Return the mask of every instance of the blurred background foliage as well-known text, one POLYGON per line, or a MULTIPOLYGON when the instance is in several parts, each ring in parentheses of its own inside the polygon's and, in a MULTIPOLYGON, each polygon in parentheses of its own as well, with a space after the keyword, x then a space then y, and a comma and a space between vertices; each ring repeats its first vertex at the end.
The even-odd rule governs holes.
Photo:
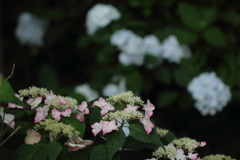
MULTIPOLYGON (((1 56, 2 61, 1 70, 6 78, 11 72, 13 63, 17 64, 13 75, 9 80, 15 91, 34 85, 48 88, 60 94, 69 95, 84 101, 84 97, 74 92, 74 86, 88 82, 91 87, 100 93, 104 86, 108 84, 114 75, 123 75, 126 79, 126 88, 139 94, 145 101, 149 98, 156 107, 154 118, 159 127, 169 129, 179 137, 187 136, 208 143, 205 147, 199 150, 200 155, 211 154, 226 154, 240 160, 240 118, 239 114, 240 92, 240 9, 240 2, 236 0, 212 0, 204 1, 198 0, 194 1, 186 0, 112 0, 28 0, 1 0, 1 42, 3 46, 1 56), (148 34, 153 34, 158 37, 161 42, 171 34, 175 34, 180 43, 190 46, 192 58, 182 60, 180 64, 171 63, 164 61, 157 67, 151 70, 143 66, 124 66, 118 62, 119 50, 110 44, 109 38, 116 30, 127 28, 142 37, 148 34), (224 83, 230 86, 232 95, 231 101, 222 111, 213 116, 202 116, 194 107, 194 101, 186 88, 189 82, 200 73, 214 71, 222 79, 224 83), (50 21, 48 29, 44 39, 45 46, 41 47, 22 46, 14 36, 19 14, 26 11, 50 21), (87 35, 85 25, 86 15, 90 8, 98 3, 110 4, 116 7, 121 14, 121 18, 104 28, 100 28, 93 36, 87 35)), ((147 57, 147 61, 154 61, 153 57, 147 57)))

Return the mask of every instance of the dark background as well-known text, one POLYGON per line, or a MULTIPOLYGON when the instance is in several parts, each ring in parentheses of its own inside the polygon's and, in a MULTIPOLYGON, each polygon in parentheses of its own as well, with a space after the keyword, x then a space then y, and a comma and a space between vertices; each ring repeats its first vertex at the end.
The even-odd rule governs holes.
POLYGON ((100 92, 105 85, 109 83, 112 76, 116 74, 125 75, 127 89, 139 93, 144 100, 149 99, 157 108, 154 114, 154 119, 159 127, 169 129, 179 137, 190 137, 200 141, 207 141, 207 146, 198 149, 200 155, 219 154, 229 155, 240 160, 240 109, 239 105, 240 99, 240 27, 240 2, 236 0, 210 0, 206 1, 198 0, 194 1, 186 0, 163 0, 159 1, 153 0, 111 0, 107 1, 91 0, 2 0, 0 8, 0 70, 6 78, 11 73, 13 63, 15 63, 15 70, 9 81, 15 91, 34 85, 50 88, 60 94, 71 95, 75 86, 79 84, 89 83, 92 88, 100 92), (167 37, 172 34, 176 35, 180 43, 188 45, 192 53, 192 58, 183 60, 180 64, 173 64, 166 61, 151 71, 142 66, 123 66, 118 61, 119 50, 110 44, 109 38, 113 32, 126 27, 142 37, 148 34, 155 34, 161 42, 167 37), (232 96, 231 100, 225 108, 214 116, 202 116, 194 107, 194 101, 186 88, 187 84, 196 76, 203 72, 210 72, 214 71, 231 90, 232 96), (19 14, 26 11, 38 16, 49 20, 49 26, 44 39, 45 45, 41 47, 22 45, 18 42, 14 34, 17 24, 19 14), (92 36, 87 35, 85 25, 86 15, 89 9, 97 3, 110 4, 116 7, 122 15, 120 19, 99 30, 92 36))

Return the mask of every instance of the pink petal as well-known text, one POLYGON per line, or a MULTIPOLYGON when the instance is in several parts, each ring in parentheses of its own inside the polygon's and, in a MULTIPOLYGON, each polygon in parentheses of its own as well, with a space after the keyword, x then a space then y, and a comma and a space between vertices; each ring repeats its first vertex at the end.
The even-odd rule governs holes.
POLYGON ((87 103, 88 102, 84 101, 81 103, 82 104, 78 106, 78 108, 81 112, 85 110, 87 107, 87 103))
POLYGON ((57 97, 60 102, 60 103, 64 105, 68 103, 67 100, 64 99, 60 97, 57 97))
POLYGON ((84 122, 84 113, 81 113, 81 112, 77 114, 76 117, 80 122, 84 122))
POLYGON ((52 109, 52 114, 51 112, 52 117, 58 121, 61 119, 60 115, 63 114, 56 109, 52 109))
POLYGON ((205 143, 204 141, 200 143, 200 146, 203 147, 206 145, 206 141, 205 143))

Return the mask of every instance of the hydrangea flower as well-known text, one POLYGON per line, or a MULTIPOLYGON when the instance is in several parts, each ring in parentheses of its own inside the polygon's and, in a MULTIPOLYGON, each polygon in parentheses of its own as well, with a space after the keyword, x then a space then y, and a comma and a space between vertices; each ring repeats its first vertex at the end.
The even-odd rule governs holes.
MULTIPOLYGON (((9 126, 14 129, 15 123, 14 121, 13 121, 15 117, 16 116, 12 114, 8 114, 4 113, 3 108, 1 112, 0 110, 0 115, 3 119, 4 116, 3 122, 7 124, 9 126)), ((2 108, 1 106, 0 108, 2 108)))
POLYGON ((186 46, 181 46, 178 41, 176 37, 177 36, 171 35, 165 39, 162 44, 162 56, 170 62, 176 63, 179 64, 182 58, 189 58, 191 55, 189 48, 186 46))
POLYGON ((124 65, 127 66, 131 64, 137 65, 140 66, 143 64, 144 60, 145 47, 142 38, 135 34, 131 31, 126 29, 116 31, 111 37, 110 40, 111 44, 117 46, 120 51, 121 49, 121 53, 119 55, 119 62, 124 65))
POLYGON ((49 107, 45 105, 46 106, 36 108, 37 113, 36 114, 34 121, 34 123, 37 123, 43 120, 45 120, 48 114, 49 107))
POLYGON ((121 16, 119 12, 116 8, 111 5, 101 4, 97 4, 91 8, 87 14, 86 21, 87 33, 90 35, 94 34, 98 28, 106 27, 107 25, 111 23, 111 21, 119 19, 121 16))
POLYGON ((145 117, 139 121, 144 125, 144 129, 146 130, 147 134, 151 133, 152 129, 154 126, 155 125, 151 122, 149 117, 145 117))
POLYGON ((205 72, 194 78, 193 79, 188 85, 188 91, 192 94, 192 98, 196 100, 195 107, 200 111, 202 115, 208 115, 206 114, 215 115, 217 111, 221 111, 226 104, 227 104, 231 97, 231 93, 229 87, 223 83, 221 79, 217 77, 215 73, 213 72, 207 73, 209 72, 205 72))
POLYGON ((88 101, 94 100, 95 99, 99 97, 99 96, 98 92, 92 89, 89 85, 89 84, 86 83, 81 85, 76 86, 74 90, 75 90, 75 92, 82 94, 86 99, 88 101))
POLYGON ((37 107, 41 102, 42 101, 42 97, 38 97, 34 98, 30 98, 26 101, 31 107, 31 109, 33 109, 37 107))
POLYGON ((35 46, 42 46, 43 44, 43 38, 46 31, 48 22, 35 16, 30 13, 26 12, 24 12, 20 14, 18 21, 18 25, 15 31, 15 35, 21 44, 25 44, 35 46))
POLYGON ((25 138, 25 144, 34 144, 39 142, 41 138, 41 137, 40 133, 37 132, 33 129, 28 129, 27 132, 27 136, 25 138))

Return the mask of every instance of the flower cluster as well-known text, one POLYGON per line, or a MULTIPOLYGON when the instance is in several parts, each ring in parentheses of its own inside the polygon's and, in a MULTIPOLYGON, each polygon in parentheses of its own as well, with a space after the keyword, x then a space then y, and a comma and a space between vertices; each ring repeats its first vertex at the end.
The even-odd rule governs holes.
MULTIPOLYGON (((148 99, 147 104, 145 104, 142 108, 142 110, 145 110, 145 114, 144 114, 139 111, 137 111, 139 107, 140 106, 134 106, 135 102, 136 103, 140 104, 144 102, 138 97, 133 96, 133 92, 125 92, 121 93, 118 93, 117 95, 110 97, 106 100, 101 97, 100 97, 98 101, 94 101, 92 107, 96 106, 101 108, 100 114, 101 112, 102 119, 100 122, 96 122, 92 125, 90 126, 93 128, 92 131, 95 136, 102 130, 103 134, 103 135, 112 131, 113 130, 118 130, 118 127, 127 127, 129 126, 128 121, 136 119, 141 123, 142 123, 147 134, 151 132, 154 125, 151 121, 150 118, 153 114, 153 109, 154 111, 155 107, 148 99), (112 105, 116 103, 118 103, 123 104, 124 107, 126 103, 126 107, 122 110, 118 111, 120 110, 115 111, 116 110, 112 105), (109 111, 113 111, 115 112, 109 112, 109 111), (108 102, 112 102, 112 104, 111 103, 108 102)), ((125 134, 128 135, 129 131, 130 130, 125 130, 125 134)))
POLYGON ((158 149, 154 151, 152 155, 156 157, 157 159, 162 158, 167 158, 173 160, 177 159, 178 160, 186 160, 187 158, 193 160, 200 160, 199 156, 198 158, 198 153, 195 152, 195 149, 199 147, 202 147, 206 145, 206 142, 198 142, 195 140, 188 138, 183 138, 179 139, 176 139, 171 142, 173 143, 168 143, 170 144, 164 146, 164 149, 163 147, 159 147, 158 149))
POLYGON ((94 34, 98 28, 106 27, 107 25, 111 23, 111 21, 119 19, 121 16, 117 9, 111 5, 99 4, 97 4, 91 8, 88 12, 87 14, 86 21, 87 33, 90 35, 94 34))
POLYGON ((132 105, 136 104, 140 104, 143 105, 144 103, 141 99, 140 97, 134 96, 133 92, 132 91, 128 91, 128 92, 119 93, 106 99, 107 101, 114 105, 115 103, 126 104, 132 105))
POLYGON ((35 16, 30 13, 26 12, 20 14, 18 22, 18 25, 15 31, 15 34, 17 38, 20 42, 22 44, 26 44, 36 46, 42 46, 43 44, 43 37, 46 31, 48 22, 35 16))
POLYGON ((229 156, 217 154, 218 155, 211 155, 203 157, 202 160, 237 160, 235 159, 234 159, 229 156))
POLYGON ((157 127, 156 130, 156 131, 160 137, 165 137, 166 135, 169 131, 170 130, 162 129, 157 127))
POLYGON ((218 78, 214 72, 209 73, 207 72, 201 74, 193 79, 188 85, 188 91, 192 94, 192 98, 196 100, 195 107, 200 111, 202 115, 208 115, 206 114, 215 115, 217 111, 221 111, 226 104, 227 104, 231 97, 231 93, 229 87, 222 82, 220 78, 218 78))
MULTIPOLYGON (((190 51, 187 46, 181 46, 174 35, 170 35, 168 38, 163 41, 162 46, 160 43, 158 39, 155 35, 148 35, 143 38, 142 38, 135 34, 131 31, 126 29, 116 31, 111 37, 110 40, 111 44, 117 46, 120 51, 121 49, 121 52, 119 56, 119 62, 126 66, 132 64, 140 66, 143 65, 145 55, 151 55, 157 58, 156 65, 160 63, 161 63, 162 59, 164 58, 168 60, 169 62, 180 63, 181 58, 187 58, 191 56, 190 51)), ((155 67, 153 66, 155 65, 149 65, 146 67, 151 68, 155 67)))

